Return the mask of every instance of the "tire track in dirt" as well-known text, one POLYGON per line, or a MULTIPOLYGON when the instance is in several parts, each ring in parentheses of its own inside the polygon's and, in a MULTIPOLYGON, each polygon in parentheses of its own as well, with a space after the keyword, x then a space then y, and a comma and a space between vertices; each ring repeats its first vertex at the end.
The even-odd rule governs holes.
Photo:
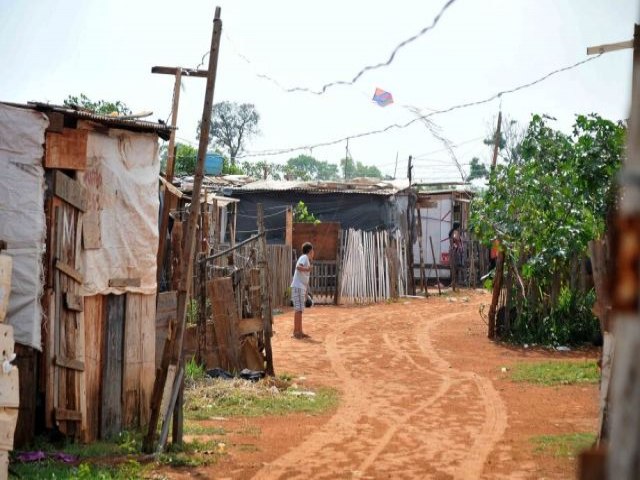
POLYGON ((357 316, 334 325, 328 317, 324 347, 337 388, 343 392, 339 408, 325 425, 294 448, 258 471, 253 478, 259 479, 284 478, 406 478, 450 477, 467 479, 480 477, 487 457, 506 429, 506 409, 490 381, 475 374, 454 369, 433 348, 432 329, 441 323, 461 315, 469 315, 468 311, 451 313, 451 306, 430 305, 427 312, 414 312, 410 321, 387 317, 382 308, 370 307, 359 310, 357 316), (384 344, 387 349, 377 349, 374 356, 371 347, 384 344), (449 412, 447 406, 459 402, 454 412, 449 412))
MULTIPOLYGON (((485 419, 481 431, 476 435, 474 444, 464 462, 459 468, 457 478, 465 479, 470 478, 477 478, 481 476, 484 464, 491 451, 502 437, 507 427, 507 410, 500 396, 489 379, 481 377, 474 373, 455 370, 455 373, 465 379, 473 381, 482 398, 485 412, 485 419)), ((468 313, 464 311, 449 314, 439 317, 437 321, 420 324, 425 326, 418 334, 420 348, 438 368, 451 370, 448 362, 437 354, 433 346, 431 333, 432 329, 445 321, 468 313)))

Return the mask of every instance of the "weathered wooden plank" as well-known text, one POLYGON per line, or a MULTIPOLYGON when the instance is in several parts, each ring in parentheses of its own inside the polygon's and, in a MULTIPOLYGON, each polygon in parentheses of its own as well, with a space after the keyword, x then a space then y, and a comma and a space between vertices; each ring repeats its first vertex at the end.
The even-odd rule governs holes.
POLYGON ((23 448, 31 444, 35 436, 36 418, 36 400, 39 392, 38 375, 40 363, 38 353, 34 348, 18 344, 15 347, 16 359, 13 363, 18 368, 19 380, 19 411, 16 429, 14 436, 14 447, 19 448, 23 448))
POLYGON ((83 441, 88 442, 98 440, 100 433, 100 416, 102 381, 102 363, 104 347, 105 317, 105 297, 101 295, 97 295, 84 298, 84 329, 85 345, 90 346, 85 351, 84 359, 85 367, 84 372, 86 412, 83 424, 83 441))
POLYGON ((60 367, 77 371, 84 371, 85 367, 84 362, 76 359, 70 359, 60 356, 56 356, 54 360, 54 364, 60 367))
POLYGON ((83 312, 83 298, 82 296, 72 292, 65 292, 64 297, 65 304, 65 308, 77 312, 83 312))
POLYGON ((165 341, 170 334, 169 327, 171 320, 176 318, 177 312, 177 291, 158 293, 156 317, 155 336, 155 362, 156 368, 160 367, 164 345, 165 341))
POLYGON ((137 428, 143 425, 148 421, 150 397, 153 386, 155 367, 155 330, 156 296, 128 293, 126 303, 125 326, 125 346, 123 372, 123 422, 125 428, 137 428))
POLYGON ((0 324, 0 352, 4 352, 8 356, 14 353, 14 346, 13 327, 8 324, 0 324))
POLYGON ((238 334, 241 336, 248 335, 260 332, 263 330, 263 324, 261 318, 248 318, 239 320, 238 329, 238 334))
POLYGON ((20 403, 19 390, 19 372, 18 368, 13 368, 10 374, 0 373, 0 407, 7 407, 18 408, 20 403))
POLYGON ((4 322, 8 306, 11 289, 12 267, 12 257, 8 255, 0 255, 0 323, 4 322))
POLYGON ((133 287, 140 287, 141 283, 141 278, 115 278, 109 280, 109 286, 112 287, 122 288, 133 287))
POLYGON ((59 408, 55 408, 55 417, 57 421, 65 421, 82 422, 82 415, 81 411, 77 410, 71 410, 59 408))
POLYGON ((75 280, 80 284, 84 283, 84 278, 82 274, 74 268, 68 264, 60 260, 57 260, 55 266, 56 269, 62 272, 69 277, 73 278, 75 280))
POLYGON ((100 211, 92 211, 90 212, 86 212, 83 217, 82 234, 82 240, 84 249, 88 250, 91 249, 98 249, 102 247, 101 236, 101 228, 100 211))
POLYGON ((239 352, 238 319, 237 310, 235 304, 232 282, 230 277, 212 279, 207 285, 214 315, 214 320, 220 361, 223 368, 233 371, 239 370, 240 365, 239 352))
POLYGON ((106 302, 106 324, 104 356, 103 360, 101 425, 100 434, 101 438, 111 438, 122 431, 122 398, 124 330, 125 304, 125 295, 108 295, 106 302))
POLYGON ((54 171, 54 194, 83 212, 87 211, 88 202, 86 190, 80 183, 66 175, 60 171, 54 171))
POLYGON ((0 408, 0 450, 5 451, 9 451, 13 449, 14 439, 14 434, 18 417, 18 410, 13 408, 0 408))
POLYGON ((46 133, 45 154, 45 158, 44 167, 51 168, 81 170, 86 170, 87 147, 88 131, 83 129, 73 129, 65 128, 62 133, 56 133, 49 131, 46 133))
POLYGON ((9 457, 9 453, 6 451, 0 451, 0 480, 6 480, 10 477, 8 477, 9 457))

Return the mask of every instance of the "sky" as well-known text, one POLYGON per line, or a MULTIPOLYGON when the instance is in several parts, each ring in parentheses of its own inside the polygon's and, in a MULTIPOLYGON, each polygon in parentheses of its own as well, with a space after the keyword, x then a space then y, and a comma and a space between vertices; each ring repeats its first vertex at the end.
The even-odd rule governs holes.
MULTIPOLYGON (((444 13, 435 28, 398 51, 390 66, 365 73, 354 85, 329 88, 324 95, 287 92, 257 74, 266 74, 285 87, 303 87, 315 90, 332 81, 349 80, 365 66, 386 61, 396 45, 432 23, 446 0, 400 0, 393 2, 326 0, 322 2, 239 0, 184 0, 180 2, 165 0, 0 0, 0 66, 0 101, 61 103, 68 95, 84 93, 92 99, 121 100, 135 112, 153 111, 152 120, 169 118, 173 88, 172 76, 151 74, 154 65, 196 68, 210 47, 215 5, 220 5, 223 30, 214 100, 255 104, 260 116, 260 134, 247 143, 246 154, 311 145, 345 138, 416 118, 408 106, 426 113, 485 98, 535 80, 552 71, 587 59, 586 47, 629 40, 640 13, 637 0, 456 0, 444 13), (396 103, 382 108, 371 101, 376 86, 392 93, 396 103)), ((455 156, 466 167, 475 155, 488 164, 492 152, 481 140, 490 135, 498 111, 525 126, 534 112, 556 117, 555 127, 569 132, 576 113, 596 113, 613 120, 626 119, 629 112, 632 56, 631 49, 609 53, 538 84, 487 103, 431 117, 441 135, 455 145, 455 156)), ((380 167, 382 173, 405 179, 409 154, 414 157, 414 178, 423 182, 461 179, 450 155, 420 121, 406 128, 350 140, 347 147, 353 160, 380 167)), ((180 99, 177 140, 196 145, 196 127, 202 115, 206 79, 186 78, 180 99)), ((252 155, 243 160, 281 163, 301 153, 337 164, 346 154, 347 143, 344 139, 331 147, 307 148, 276 156, 252 155)))

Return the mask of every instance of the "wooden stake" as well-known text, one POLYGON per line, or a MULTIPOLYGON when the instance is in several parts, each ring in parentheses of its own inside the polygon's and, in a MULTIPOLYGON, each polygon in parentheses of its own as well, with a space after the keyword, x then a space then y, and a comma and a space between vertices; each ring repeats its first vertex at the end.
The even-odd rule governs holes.
POLYGON ((426 298, 429 296, 427 289, 427 281, 425 273, 425 265, 424 261, 422 229, 421 211, 418 207, 417 212, 418 241, 419 245, 420 269, 420 275, 423 292, 426 298))
POLYGON ((493 291, 492 300, 488 315, 488 339, 496 339, 496 315, 497 305, 502 288, 503 278, 503 271, 505 255, 501 250, 497 255, 495 273, 493 285, 493 291))
POLYGON ((492 161, 492 169, 495 169, 497 162, 497 160, 499 149, 501 137, 501 120, 502 118, 501 111, 499 111, 498 119, 497 122, 497 126, 494 141, 494 149, 492 161))
POLYGON ((436 258, 435 256, 433 244, 431 235, 429 237, 430 247, 433 259, 433 262, 436 275, 436 279, 438 288, 438 294, 441 295, 441 289, 439 276, 439 272, 436 258))
POLYGON ((263 206, 260 202, 257 206, 257 213, 258 233, 260 237, 258 241, 258 265, 260 269, 260 279, 262 306, 262 313, 264 337, 266 362, 266 373, 271 376, 275 376, 271 343, 272 333, 272 319, 271 300, 268 269, 268 265, 266 255, 267 247, 264 220, 264 215, 263 206))
POLYGON ((216 7, 209 62, 207 81, 201 126, 201 132, 192 197, 188 221, 186 238, 181 267, 182 273, 178 293, 178 301, 175 330, 171 329, 175 333, 165 344, 161 366, 155 380, 151 404, 151 410, 148 433, 143 442, 143 448, 146 452, 151 453, 155 442, 157 425, 159 419, 162 394, 166 380, 169 364, 179 365, 181 359, 187 307, 187 303, 193 269, 197 223, 200 205, 200 195, 204 172, 204 162, 208 144, 214 94, 222 23, 220 16, 220 7, 216 7))

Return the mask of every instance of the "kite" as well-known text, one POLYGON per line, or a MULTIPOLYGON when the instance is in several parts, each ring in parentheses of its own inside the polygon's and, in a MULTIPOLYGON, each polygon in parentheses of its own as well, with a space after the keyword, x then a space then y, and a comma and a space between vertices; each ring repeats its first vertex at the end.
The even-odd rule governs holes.
POLYGON ((383 90, 379 88, 376 88, 373 99, 379 106, 384 107, 393 103, 394 101, 391 93, 383 90))

